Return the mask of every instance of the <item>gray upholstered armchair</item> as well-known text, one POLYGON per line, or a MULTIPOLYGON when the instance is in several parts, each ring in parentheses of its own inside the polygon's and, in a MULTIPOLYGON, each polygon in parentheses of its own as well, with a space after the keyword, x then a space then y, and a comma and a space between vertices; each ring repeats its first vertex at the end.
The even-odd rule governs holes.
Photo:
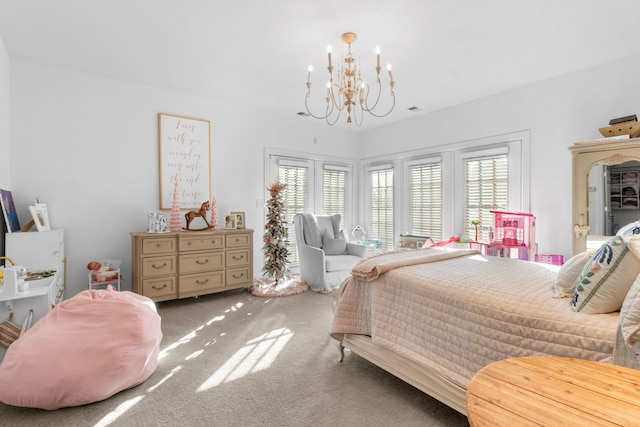
POLYGON ((312 290, 319 292, 329 292, 333 289, 339 287, 343 280, 349 276, 353 267, 366 256, 366 246, 346 242, 343 232, 339 229, 341 216, 337 214, 329 216, 325 215, 317 215, 310 213, 299 213, 294 216, 294 221, 301 279, 307 283, 312 290))

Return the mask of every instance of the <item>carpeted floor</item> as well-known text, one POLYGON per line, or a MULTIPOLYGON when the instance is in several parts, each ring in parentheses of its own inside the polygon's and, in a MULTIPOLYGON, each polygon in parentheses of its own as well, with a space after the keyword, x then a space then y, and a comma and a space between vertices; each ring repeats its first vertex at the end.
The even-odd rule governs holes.
MULTIPOLYGON (((158 310, 162 318, 163 339, 158 369, 144 384, 120 393, 104 401, 80 407, 49 411, 12 407, 0 404, 0 426, 177 426, 192 427, 205 426, 469 426, 465 417, 355 355, 348 352, 344 362, 339 363, 336 343, 328 336, 332 315, 331 296, 310 291, 286 297, 264 298, 241 290, 203 297, 159 303, 158 310)), ((51 361, 53 369, 63 361, 51 361)))

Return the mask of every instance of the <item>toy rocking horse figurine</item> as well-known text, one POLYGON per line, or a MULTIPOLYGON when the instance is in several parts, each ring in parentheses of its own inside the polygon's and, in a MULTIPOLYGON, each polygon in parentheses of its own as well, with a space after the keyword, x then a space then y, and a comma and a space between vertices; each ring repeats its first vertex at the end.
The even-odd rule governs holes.
POLYGON ((203 202, 198 212, 194 211, 190 211, 185 214, 186 224, 185 230, 190 230, 189 226, 192 221, 197 217, 202 217, 208 227, 194 230, 191 231, 198 231, 210 229, 211 225, 209 223, 206 218, 206 213, 210 208, 210 201, 205 201, 207 202, 203 202))

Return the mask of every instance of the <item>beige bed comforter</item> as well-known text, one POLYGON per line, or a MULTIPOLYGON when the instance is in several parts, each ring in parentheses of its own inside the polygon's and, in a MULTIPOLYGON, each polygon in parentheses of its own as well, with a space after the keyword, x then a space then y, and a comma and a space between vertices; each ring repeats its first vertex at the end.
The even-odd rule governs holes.
POLYGON ((392 253, 366 260, 354 269, 354 275, 343 284, 332 327, 332 335, 339 340, 344 333, 370 335, 373 343, 389 349, 438 372, 466 389, 473 375, 484 366, 503 358, 546 354, 602 361, 613 361, 619 314, 589 315, 573 312, 568 298, 552 298, 552 285, 557 272, 544 265, 518 260, 482 256, 471 251, 444 256, 438 248, 421 251, 392 253))

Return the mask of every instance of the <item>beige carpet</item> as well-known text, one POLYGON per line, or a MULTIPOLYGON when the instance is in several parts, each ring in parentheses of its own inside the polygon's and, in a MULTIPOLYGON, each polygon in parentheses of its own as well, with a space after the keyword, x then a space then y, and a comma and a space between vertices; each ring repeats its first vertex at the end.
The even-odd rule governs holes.
MULTIPOLYGON (((104 401, 80 407, 48 411, 12 407, 0 404, 0 426, 179 426, 183 427, 216 426, 469 426, 465 417, 350 352, 340 364, 336 344, 328 335, 332 315, 331 296, 310 291, 282 298, 256 297, 245 291, 232 291, 227 293, 158 304, 164 337, 158 370, 142 385, 122 392, 104 401)), ((63 361, 51 361, 52 369, 63 361)))

